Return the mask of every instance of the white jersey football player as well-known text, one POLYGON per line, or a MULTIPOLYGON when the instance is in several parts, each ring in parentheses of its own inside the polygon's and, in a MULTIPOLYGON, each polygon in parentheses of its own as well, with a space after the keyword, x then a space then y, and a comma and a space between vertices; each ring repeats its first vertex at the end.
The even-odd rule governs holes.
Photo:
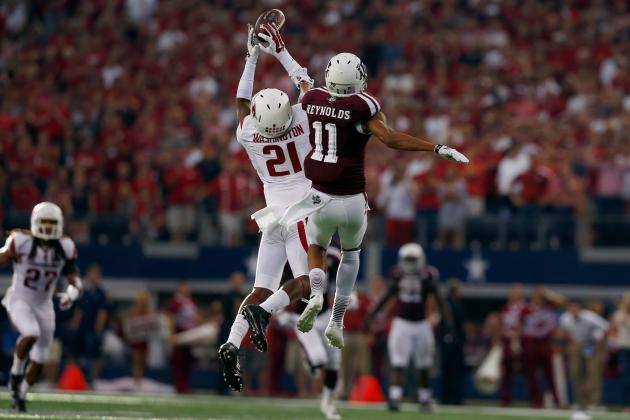
MULTIPOLYGON (((300 220, 286 227, 270 221, 278 219, 289 206, 306 195, 312 183, 304 176, 303 164, 304 158, 310 151, 308 119, 300 105, 291 105, 287 94, 277 89, 263 89, 252 97, 255 68, 261 46, 254 41, 253 29, 250 25, 248 35, 248 52, 244 70, 237 89, 237 114, 239 123, 236 134, 237 140, 245 149, 264 186, 264 195, 267 206, 252 215, 262 231, 253 290, 244 300, 231 328, 228 340, 219 348, 219 358, 221 362, 225 381, 234 391, 242 391, 243 385, 238 358, 238 349, 249 328, 242 309, 249 304, 260 304, 278 289, 284 267, 288 259, 294 277, 308 278, 306 231, 304 221, 300 220)), ((293 82, 302 90, 308 90, 312 82, 305 69, 298 64, 282 46, 281 61, 293 82)))
POLYGON ((52 341, 55 328, 55 315, 52 298, 57 288, 57 282, 64 275, 68 283, 66 292, 57 293, 61 309, 69 309, 80 293, 81 283, 76 263, 77 253, 74 242, 69 237, 63 237, 63 217, 61 209, 55 204, 50 202, 43 202, 36 205, 32 211, 30 231, 22 230, 13 230, 0 250, 0 265, 13 264, 12 282, 2 301, 12 323, 20 334, 15 347, 14 358, 10 373, 10 391, 13 402, 13 408, 21 412, 26 410, 25 399, 28 389, 35 383, 48 356, 49 345, 52 341))

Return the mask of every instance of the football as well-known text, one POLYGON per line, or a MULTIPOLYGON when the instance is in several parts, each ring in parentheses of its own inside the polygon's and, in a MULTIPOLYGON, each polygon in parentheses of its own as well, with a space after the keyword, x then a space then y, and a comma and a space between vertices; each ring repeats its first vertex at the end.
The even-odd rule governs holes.
MULTIPOLYGON (((285 23, 285 15, 281 10, 277 9, 271 9, 262 13, 257 19, 254 27, 255 31, 255 35, 266 30, 261 26, 265 23, 275 23, 279 31, 281 31, 285 23)), ((266 46, 267 43, 260 37, 256 36, 260 44, 266 46)))

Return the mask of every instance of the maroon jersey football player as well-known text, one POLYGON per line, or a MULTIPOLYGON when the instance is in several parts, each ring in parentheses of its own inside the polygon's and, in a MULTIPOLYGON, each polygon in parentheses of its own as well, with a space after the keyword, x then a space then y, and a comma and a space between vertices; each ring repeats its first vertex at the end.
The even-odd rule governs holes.
MULTIPOLYGON (((367 84, 367 75, 365 66, 358 57, 350 53, 340 53, 330 60, 325 71, 326 88, 315 88, 308 91, 302 96, 302 106, 308 115, 311 149, 304 162, 305 175, 313 182, 312 190, 284 213, 279 222, 285 226, 309 216, 307 226, 310 293, 309 303, 298 321, 298 330, 309 332, 323 304, 323 294, 326 289, 326 250, 334 234, 338 233, 342 249, 342 260, 338 271, 333 312, 326 334, 329 344, 339 348, 343 347, 343 319, 359 269, 359 255, 362 242, 367 226, 367 200, 365 194, 364 158, 365 147, 372 134, 390 148, 411 151, 432 151, 444 158, 456 162, 467 163, 468 159, 458 151, 443 145, 435 144, 425 137, 416 137, 399 132, 387 125, 386 119, 377 100, 366 92, 367 84)), ((277 30, 271 27, 270 35, 258 34, 270 43, 264 51, 277 56, 282 52, 276 46, 284 44, 277 30)), ((283 296, 277 302, 286 302, 290 296, 283 296)), ((287 293, 281 288, 277 293, 281 295, 287 293)))
POLYGON ((390 299, 395 299, 394 316, 388 338, 388 352, 391 369, 390 373, 389 402, 389 410, 398 410, 403 395, 404 373, 410 362, 413 361, 418 375, 418 399, 422 410, 427 411, 431 409, 431 393, 429 373, 434 361, 435 347, 433 328, 427 317, 427 299, 433 296, 448 325, 452 325, 452 316, 443 303, 437 287, 439 276, 437 268, 427 265, 424 252, 421 246, 415 243, 408 243, 399 249, 399 262, 390 274, 391 281, 389 291, 377 305, 368 317, 367 322, 369 324, 377 312, 381 310, 390 299))
POLYGON ((502 349, 500 395, 502 404, 507 406, 511 404, 512 398, 512 386, 514 373, 521 361, 521 344, 522 324, 524 311, 527 306, 524 297, 523 286, 520 284, 514 284, 511 289, 508 297, 508 301, 502 306, 499 313, 500 323, 500 337, 502 349))
POLYGON ((542 371, 547 387, 552 393, 555 402, 558 406, 560 402, 553 371, 553 357, 556 351, 553 341, 554 335, 559 323, 559 317, 556 311, 565 303, 563 297, 539 285, 532 292, 530 301, 523 310, 522 317, 522 355, 523 370, 526 377, 530 402, 533 407, 541 407, 543 402, 543 394, 539 380, 538 373, 542 371))

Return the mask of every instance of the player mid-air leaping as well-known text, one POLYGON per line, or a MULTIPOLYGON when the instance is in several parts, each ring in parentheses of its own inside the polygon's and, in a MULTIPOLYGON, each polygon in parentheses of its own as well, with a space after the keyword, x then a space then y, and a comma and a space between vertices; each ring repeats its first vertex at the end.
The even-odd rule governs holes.
MULTIPOLYGON (((326 288, 325 255, 333 234, 338 233, 342 248, 342 259, 337 275, 336 290, 332 314, 326 333, 329 344, 339 348, 343 347, 343 319, 359 270, 359 254, 367 224, 368 207, 365 191, 364 160, 365 147, 372 134, 389 148, 410 151, 431 151, 448 160, 467 164, 468 159, 457 150, 397 131, 389 126, 377 100, 365 92, 367 87, 366 67, 356 55, 342 52, 332 58, 325 69, 326 88, 314 88, 305 93, 301 101, 302 107, 306 112, 310 129, 311 151, 304 161, 305 176, 312 181, 312 189, 304 199, 290 207, 279 221, 284 227, 308 217, 307 234, 309 244, 308 259, 311 294, 309 302, 298 323, 298 328, 304 332, 310 331, 323 303, 323 293, 326 288)), ((266 305, 265 311, 251 310, 253 316, 247 317, 253 331, 263 332, 268 313, 279 309, 277 305, 266 305)), ((278 31, 272 25, 269 36, 258 34, 269 42, 271 53, 275 55, 273 47, 278 43, 283 43, 278 31)), ((269 298, 279 305, 286 301, 285 290, 281 289, 269 298)))
POLYGON ((20 412, 26 411, 25 401, 27 391, 36 381, 48 356, 49 345, 52 341, 55 328, 55 315, 52 299, 59 278, 64 274, 69 284, 65 292, 58 293, 61 309, 68 309, 80 294, 81 284, 76 263, 77 254, 75 245, 69 237, 62 237, 63 227, 63 217, 61 209, 55 203, 43 202, 36 205, 32 211, 30 231, 18 230, 11 232, 0 252, 0 267, 13 262, 13 272, 12 283, 2 302, 8 313, 11 321, 20 334, 16 344, 10 375, 9 389, 13 403, 13 408, 20 412))
MULTIPOLYGON (((304 221, 300 220, 285 226, 267 223, 277 215, 282 215, 288 206, 309 192, 311 183, 304 175, 303 162, 310 149, 308 137, 308 120, 300 105, 291 105, 287 94, 277 89, 263 89, 252 97, 255 68, 261 46, 255 42, 253 28, 249 27, 247 46, 248 52, 244 70, 237 89, 237 114, 239 123, 236 135, 239 142, 245 149, 264 186, 266 207, 253 215, 263 232, 258 253, 254 287, 251 293, 246 297, 232 326, 227 342, 220 347, 219 354, 225 381, 234 391, 242 391, 243 383, 237 353, 249 326, 241 310, 247 305, 261 303, 278 289, 284 267, 288 259, 294 277, 302 277, 302 281, 308 284, 307 245, 304 221)), ((275 51, 297 87, 307 91, 312 82, 307 73, 290 55, 279 41, 274 44, 275 51)))

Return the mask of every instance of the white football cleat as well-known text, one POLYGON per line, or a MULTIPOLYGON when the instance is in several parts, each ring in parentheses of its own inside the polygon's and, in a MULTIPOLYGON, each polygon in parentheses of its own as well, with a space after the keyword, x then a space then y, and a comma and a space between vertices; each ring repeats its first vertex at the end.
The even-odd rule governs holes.
POLYGON ((344 346, 343 329, 330 324, 329 324, 325 331, 325 335, 330 346, 342 349, 344 346))
POLYGON ((323 306, 323 294, 314 294, 310 299, 306 307, 298 319, 297 326, 298 330, 304 333, 309 332, 313 327, 316 318, 319 314, 323 306))
POLYGON ((327 407, 327 411, 323 412, 324 415, 327 420, 341 420, 342 417, 341 417, 337 411, 335 406, 334 405, 330 405, 327 407))

